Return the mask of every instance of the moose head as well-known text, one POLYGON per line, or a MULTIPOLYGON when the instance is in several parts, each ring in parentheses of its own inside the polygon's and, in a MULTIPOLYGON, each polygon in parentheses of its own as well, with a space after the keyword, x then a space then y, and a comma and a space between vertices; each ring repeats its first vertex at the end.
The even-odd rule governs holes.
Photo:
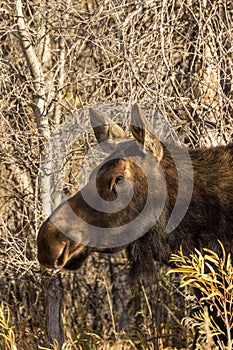
MULTIPOLYGON (((131 131, 134 138, 128 138, 122 128, 105 116, 92 109, 89 110, 91 123, 96 138, 101 147, 110 149, 110 154, 92 173, 87 184, 79 192, 59 206, 42 225, 39 231, 37 240, 38 244, 38 258, 41 265, 50 268, 78 269, 89 254, 95 251, 111 253, 127 247, 130 252, 130 244, 143 236, 152 229, 158 231, 162 221, 166 220, 163 213, 167 199, 167 188, 163 170, 160 164, 166 150, 160 141, 154 135, 149 123, 143 114, 141 108, 136 104, 131 107, 131 131)), ((177 175, 175 171, 171 179, 173 188, 176 192, 177 175)), ((169 260, 167 256, 163 260, 169 260)))

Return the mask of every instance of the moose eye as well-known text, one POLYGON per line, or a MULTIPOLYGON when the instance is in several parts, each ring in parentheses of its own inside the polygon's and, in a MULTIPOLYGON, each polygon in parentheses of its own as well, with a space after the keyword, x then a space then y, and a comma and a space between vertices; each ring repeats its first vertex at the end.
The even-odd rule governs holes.
POLYGON ((121 176, 119 176, 114 179, 112 179, 112 181, 110 185, 110 190, 114 192, 116 195, 117 193, 117 186, 120 186, 125 183, 124 178, 121 176))
POLYGON ((115 181, 116 185, 120 185, 124 183, 124 178, 122 176, 118 176, 120 177, 117 177, 115 181))

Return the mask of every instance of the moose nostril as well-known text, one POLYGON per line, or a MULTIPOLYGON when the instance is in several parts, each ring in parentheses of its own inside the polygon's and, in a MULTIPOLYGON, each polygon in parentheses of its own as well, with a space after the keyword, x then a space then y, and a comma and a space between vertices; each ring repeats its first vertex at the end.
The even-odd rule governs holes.
POLYGON ((67 259, 68 253, 68 246, 66 243, 63 249, 61 254, 57 260, 57 264, 55 265, 59 266, 57 267, 65 265, 67 259))

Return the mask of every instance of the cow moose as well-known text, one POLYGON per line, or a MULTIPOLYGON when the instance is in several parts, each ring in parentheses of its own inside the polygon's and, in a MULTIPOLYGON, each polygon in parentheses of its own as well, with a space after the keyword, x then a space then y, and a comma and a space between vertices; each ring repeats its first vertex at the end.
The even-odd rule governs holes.
POLYGON ((42 225, 38 234, 38 259, 41 265, 48 268, 62 268, 70 270, 78 269, 88 256, 94 251, 113 253, 125 248, 129 262, 131 279, 136 280, 140 277, 146 279, 153 275, 154 260, 169 264, 170 257, 182 247, 184 253, 189 254, 196 248, 201 251, 205 247, 220 253, 219 239, 228 253, 232 251, 233 237, 233 144, 208 148, 188 149, 178 145, 169 146, 161 142, 153 133, 150 125, 138 104, 133 104, 131 112, 131 131, 134 138, 128 138, 122 128, 108 118, 93 109, 89 110, 91 122, 97 142, 111 149, 111 153, 91 174, 89 180, 83 189, 58 207, 42 225), (177 206, 178 210, 174 221, 169 227, 169 222, 177 206), (88 196, 90 203, 85 200, 88 196))

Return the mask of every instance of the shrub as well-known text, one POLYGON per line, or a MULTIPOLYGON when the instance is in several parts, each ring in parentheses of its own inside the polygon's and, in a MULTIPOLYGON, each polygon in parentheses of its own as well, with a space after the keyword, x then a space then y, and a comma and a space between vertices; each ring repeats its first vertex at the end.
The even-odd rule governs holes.
POLYGON ((221 248, 220 255, 209 249, 204 248, 202 252, 196 249, 195 252, 185 257, 181 248, 178 254, 172 254, 171 261, 177 266, 168 272, 182 273, 179 286, 183 288, 187 286, 194 288, 195 293, 198 297, 198 301, 199 307, 198 311, 194 312, 191 318, 183 320, 187 324, 192 324, 193 327, 198 327, 199 341, 204 340, 210 347, 214 338, 220 349, 231 349, 232 343, 231 333, 233 326, 233 295, 232 291, 233 285, 233 271, 231 255, 226 253, 224 248, 221 242, 219 242, 221 248), (227 338, 225 347, 222 340, 227 338))

